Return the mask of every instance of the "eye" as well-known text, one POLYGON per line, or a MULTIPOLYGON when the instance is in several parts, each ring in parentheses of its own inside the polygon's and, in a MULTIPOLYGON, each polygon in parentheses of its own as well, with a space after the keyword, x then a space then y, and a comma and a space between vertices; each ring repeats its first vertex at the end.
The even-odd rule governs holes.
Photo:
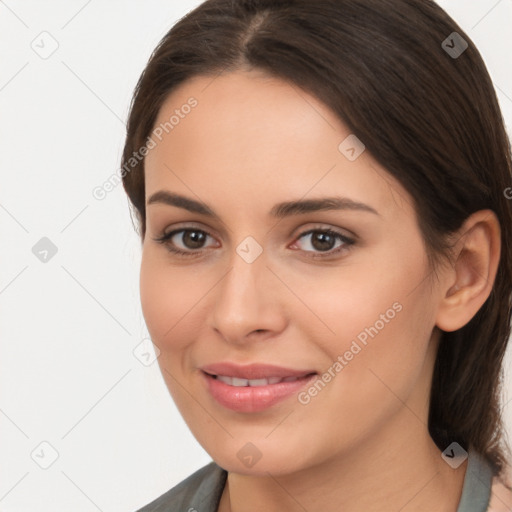
MULTIPOLYGON (((310 255, 313 257, 324 257, 331 256, 345 250, 348 250, 350 246, 354 244, 355 240, 346 236, 344 234, 331 229, 322 229, 316 228, 303 233, 297 238, 297 241, 309 238, 309 240, 302 245, 302 250, 309 252, 318 253, 310 255)), ((296 241, 294 245, 298 244, 296 241)))
MULTIPOLYGON (((329 257, 348 250, 356 241, 340 232, 330 229, 315 228, 308 231, 301 233, 292 247, 298 245, 298 241, 309 238, 309 241, 305 242, 299 248, 308 253, 313 253, 309 256, 315 258, 329 257)), ((176 255, 188 257, 200 256, 206 247, 205 243, 209 238, 214 239, 211 235, 204 230, 193 228, 182 228, 165 233, 159 237, 152 239, 157 242, 165 245, 168 250, 176 255)), ((214 244, 209 247, 219 247, 214 244)))
POLYGON ((204 249, 204 243, 208 238, 212 238, 211 235, 203 230, 190 228, 188 229, 182 229, 174 230, 159 237, 152 239, 157 242, 166 245, 168 250, 176 254, 187 256, 195 256, 204 249))

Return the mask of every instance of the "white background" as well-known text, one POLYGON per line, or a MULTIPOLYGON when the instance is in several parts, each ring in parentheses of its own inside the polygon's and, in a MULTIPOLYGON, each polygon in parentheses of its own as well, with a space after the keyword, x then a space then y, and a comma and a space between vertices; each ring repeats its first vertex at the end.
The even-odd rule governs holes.
MULTIPOLYGON (((154 47, 171 26, 200 0, 148 0, 144 2, 113 0, 20 1, 0 0, 0 220, 2 247, 0 254, 0 512, 80 512, 131 512, 146 504, 211 460, 191 435, 172 402, 156 364, 144 367, 132 352, 147 334, 139 304, 138 284, 141 245, 130 221, 127 198, 120 184, 102 202, 93 197, 92 190, 106 181, 118 168, 125 135, 124 125, 133 88, 154 47), (59 250, 47 263, 40 262, 31 249, 42 237, 48 237, 59 250), (58 44, 57 50, 45 60, 31 46, 44 44, 46 49, 58 44), (47 470, 40 467, 51 462, 53 448, 59 456, 47 470)), ((445 0, 440 3, 476 43, 484 58, 496 87, 507 125, 512 126, 512 83, 511 50, 512 0, 445 0)), ((509 351, 506 359, 507 396, 512 384, 509 351)), ((508 431, 512 431, 512 402, 505 406, 508 431)))

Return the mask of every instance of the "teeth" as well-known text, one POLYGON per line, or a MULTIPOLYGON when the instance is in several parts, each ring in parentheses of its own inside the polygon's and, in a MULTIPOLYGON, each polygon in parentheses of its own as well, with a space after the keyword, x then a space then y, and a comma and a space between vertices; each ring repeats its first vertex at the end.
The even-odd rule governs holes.
POLYGON ((292 382, 298 380, 298 378, 296 377, 287 377, 283 379, 283 382, 292 382))
POLYGON ((215 378, 229 385, 237 387, 252 386, 250 387, 261 386, 265 386, 271 384, 276 384, 280 382, 292 382, 298 380, 298 377, 291 377, 281 378, 275 377, 259 379, 247 379, 225 376, 219 375, 215 378))
MULTIPOLYGON (((269 384, 269 383, 268 379, 262 378, 264 379, 256 379, 248 380, 249 387, 250 386, 264 386, 269 384)), ((241 379, 239 380, 243 380, 245 379, 241 379)))
POLYGON ((234 386, 238 387, 247 386, 249 381, 247 379, 237 378, 234 377, 230 380, 232 380, 231 385, 234 386))

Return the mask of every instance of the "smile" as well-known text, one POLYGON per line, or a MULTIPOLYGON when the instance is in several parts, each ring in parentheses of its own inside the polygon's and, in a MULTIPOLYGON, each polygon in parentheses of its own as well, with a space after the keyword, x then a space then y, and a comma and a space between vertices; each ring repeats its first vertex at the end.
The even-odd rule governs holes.
POLYGON ((241 413, 257 413, 270 408, 297 394, 317 376, 316 372, 301 376, 273 377, 250 379, 220 375, 214 375, 201 371, 202 380, 208 393, 218 404, 227 409, 241 413))
POLYGON ((283 378, 279 377, 274 377, 258 379, 247 379, 227 376, 219 375, 213 375, 213 377, 223 382, 228 385, 236 387, 242 387, 249 386, 254 387, 271 385, 280 383, 281 382, 292 382, 297 381, 300 377, 287 377, 283 378))

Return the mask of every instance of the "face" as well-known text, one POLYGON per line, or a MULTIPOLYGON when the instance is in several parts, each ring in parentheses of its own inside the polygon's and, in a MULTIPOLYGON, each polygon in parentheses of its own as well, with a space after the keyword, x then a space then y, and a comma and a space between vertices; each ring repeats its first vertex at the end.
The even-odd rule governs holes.
POLYGON ((160 349, 159 365, 171 395, 194 436, 216 462, 227 470, 247 474, 287 474, 356 452, 372 438, 395 443, 414 432, 424 431, 432 369, 435 355, 433 338, 438 292, 430 277, 425 248, 409 194, 380 166, 327 107, 297 87, 253 71, 241 71, 216 77, 195 77, 171 94, 161 109, 154 128, 167 123, 167 130, 158 130, 145 164, 147 228, 143 246, 140 286, 143 313, 154 344, 160 349), (211 366, 228 362, 240 368, 211 366), (238 379, 214 378, 206 373, 238 379))

